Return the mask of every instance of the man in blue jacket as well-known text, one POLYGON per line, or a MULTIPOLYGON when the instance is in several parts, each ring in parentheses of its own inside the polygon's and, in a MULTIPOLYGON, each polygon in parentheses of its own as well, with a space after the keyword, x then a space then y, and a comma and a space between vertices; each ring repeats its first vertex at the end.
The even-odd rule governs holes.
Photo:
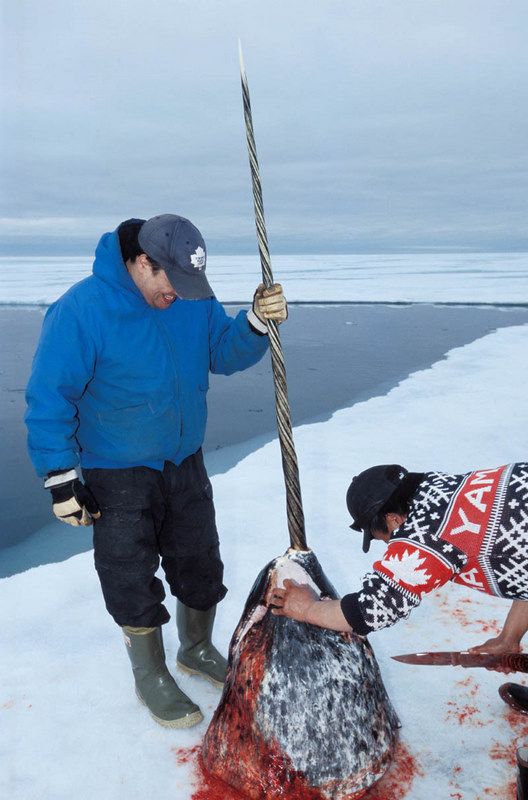
POLYGON ((156 721, 168 727, 187 727, 202 721, 200 709, 180 690, 166 667, 160 627, 171 618, 162 601, 165 596, 162 582, 155 577, 160 561, 172 594, 177 598, 177 622, 180 641, 178 664, 184 672, 200 675, 221 687, 227 663, 211 642, 216 605, 226 594, 211 488, 201 452, 207 418, 206 401, 209 371, 228 375, 258 362, 268 348, 266 319, 282 322, 288 313, 280 285, 256 289, 252 309, 231 319, 216 298, 206 278, 206 246, 198 229, 185 218, 167 213, 148 220, 128 220, 99 240, 92 275, 69 289, 47 312, 28 387, 26 419, 30 457, 52 495, 54 512, 60 520, 73 525, 94 525, 94 560, 108 611, 123 630, 135 680, 136 693, 156 721), (84 485, 75 467, 82 466, 84 485))

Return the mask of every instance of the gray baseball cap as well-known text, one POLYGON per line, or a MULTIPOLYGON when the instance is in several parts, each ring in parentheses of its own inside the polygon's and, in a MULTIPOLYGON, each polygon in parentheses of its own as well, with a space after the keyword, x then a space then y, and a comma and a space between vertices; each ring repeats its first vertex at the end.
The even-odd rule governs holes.
POLYGON ((140 229, 138 239, 140 245, 147 255, 163 267, 174 289, 182 299, 202 299, 213 297, 214 293, 205 277, 206 261, 206 246, 200 231, 186 218, 172 214, 162 214, 147 220, 140 229))

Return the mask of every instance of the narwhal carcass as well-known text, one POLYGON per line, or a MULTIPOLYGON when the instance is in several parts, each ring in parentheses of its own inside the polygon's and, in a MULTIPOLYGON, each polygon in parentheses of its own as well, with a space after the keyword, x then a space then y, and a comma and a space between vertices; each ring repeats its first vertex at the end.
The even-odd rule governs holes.
POLYGON ((289 550, 285 555, 270 562, 257 577, 230 645, 228 674, 221 700, 205 736, 202 752, 203 764, 206 770, 251 800, 290 798, 306 800, 350 800, 361 797, 383 774, 390 763, 399 723, 382 681, 378 665, 370 645, 365 638, 336 632, 273 615, 265 602, 270 589, 281 584, 288 577, 310 585, 324 596, 337 597, 313 552, 289 550))

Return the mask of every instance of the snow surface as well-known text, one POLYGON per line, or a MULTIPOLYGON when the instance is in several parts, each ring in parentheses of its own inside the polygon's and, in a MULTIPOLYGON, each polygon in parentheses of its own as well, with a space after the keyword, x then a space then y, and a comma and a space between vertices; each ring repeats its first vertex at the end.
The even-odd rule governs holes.
MULTIPOLYGON (((400 302, 528 303, 528 253, 484 253, 414 254, 369 255, 305 255, 275 256, 272 260, 275 279, 285 284, 288 301, 400 302)), ((75 282, 91 274, 92 257, 1 257, 0 262, 0 304, 48 304, 54 301, 75 282)), ((220 302, 250 302, 260 274, 260 263, 257 256, 213 256, 208 258, 207 275, 220 302)))
MULTIPOLYGON (((219 692, 199 679, 178 674, 174 665, 177 643, 172 621, 164 629, 168 661, 184 690, 202 705, 206 721, 188 731, 166 730, 154 723, 134 696, 130 667, 120 631, 105 612, 90 552, 61 563, 42 566, 0 581, 0 605, 3 610, 0 667, 0 796, 16 800, 122 800, 143 800, 147 796, 190 800, 194 790, 192 766, 178 759, 178 749, 199 743, 219 699, 219 692)), ((461 472, 527 459, 528 408, 525 377, 528 325, 503 329, 449 353, 446 359, 412 375, 387 394, 335 413, 329 421, 298 427, 295 432, 303 490, 308 540, 336 588, 343 593, 357 589, 359 578, 382 552, 380 542, 369 556, 362 554, 359 537, 350 532, 344 497, 351 476, 371 464, 399 462, 414 470, 436 469, 461 472)), ((406 666, 390 659, 390 655, 432 649, 462 649, 483 642, 504 619, 509 602, 451 584, 425 599, 409 620, 370 636, 390 695, 403 722, 402 738, 413 754, 422 772, 403 799, 513 800, 511 758, 523 731, 522 718, 514 719, 496 693, 505 677, 489 671, 406 666)), ((229 593, 218 610, 216 642, 225 650, 252 583, 263 565, 288 549, 279 447, 275 440, 243 459, 235 468, 213 480, 229 593)))

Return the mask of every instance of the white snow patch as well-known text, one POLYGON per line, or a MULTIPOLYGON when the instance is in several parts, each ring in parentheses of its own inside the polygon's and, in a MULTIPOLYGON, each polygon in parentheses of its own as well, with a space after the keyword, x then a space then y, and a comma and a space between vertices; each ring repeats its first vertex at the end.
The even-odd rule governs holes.
MULTIPOLYGON (((528 303, 528 253, 470 253, 411 254, 274 255, 273 266, 276 279, 284 284, 288 301, 306 302, 316 300, 320 302, 415 302, 514 303, 528 303)), ((92 270, 93 257, 7 257, 0 257, 0 303, 47 304, 53 302, 74 283, 90 275, 92 270)), ((250 302, 258 282, 256 278, 260 273, 260 259, 256 256, 208 256, 206 274, 220 302, 250 302)))

